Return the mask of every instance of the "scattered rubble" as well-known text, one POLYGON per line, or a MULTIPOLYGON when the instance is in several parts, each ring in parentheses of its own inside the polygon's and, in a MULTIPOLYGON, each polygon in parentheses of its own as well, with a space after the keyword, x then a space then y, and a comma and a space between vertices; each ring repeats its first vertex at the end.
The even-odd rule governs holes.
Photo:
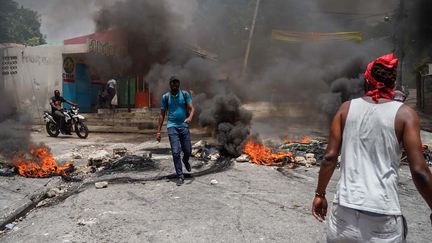
POLYGON ((39 202, 36 206, 38 209, 38 207, 42 207, 48 205, 50 201, 50 199, 48 198, 46 199, 45 199, 39 202))
POLYGON ((81 154, 77 152, 73 152, 72 154, 72 158, 75 159, 82 159, 82 155, 81 154))
POLYGON ((51 188, 46 194, 46 195, 48 198, 52 198, 60 195, 65 193, 66 191, 67 190, 63 190, 60 188, 54 187, 56 188, 51 188))
POLYGON ((306 165, 306 158, 302 156, 296 156, 295 159, 295 163, 303 165, 306 165))
POLYGON ((280 146, 279 148, 290 152, 295 156, 302 156, 306 158, 312 157, 316 159, 317 160, 322 160, 325 152, 326 144, 326 143, 311 139, 311 140, 307 141, 310 143, 300 143, 296 142, 290 143, 286 143, 280 146))
POLYGON ((216 147, 208 147, 208 143, 206 141, 202 140, 200 140, 192 146, 191 156, 196 158, 200 158, 208 160, 215 161, 219 160, 221 157, 221 155, 219 151, 216 147))
POLYGON ((104 168, 100 170, 103 173, 109 172, 128 171, 143 171, 155 169, 157 168, 157 164, 156 161, 146 156, 131 155, 127 155, 118 159, 109 161, 110 162, 105 163, 104 168))
MULTIPOLYGON (((432 149, 429 145, 425 144, 423 144, 422 147, 422 152, 428 166, 432 166, 432 149)), ((403 150, 401 158, 401 163, 406 164, 410 163, 408 161, 408 159, 405 150, 403 150)))
POLYGON ((244 154, 240 155, 240 156, 236 158, 236 162, 250 162, 250 158, 247 154, 244 154))
POLYGON ((107 151, 103 150, 100 150, 96 152, 90 155, 89 154, 88 162, 88 166, 94 166, 99 167, 105 164, 111 159, 110 155, 107 151))
POLYGON ((122 157, 123 156, 125 156, 128 151, 127 148, 123 147, 121 148, 114 148, 113 151, 113 156, 114 156, 118 155, 122 157))
POLYGON ((11 230, 17 225, 10 223, 8 224, 6 224, 5 227, 6 229, 11 230))
POLYGON ((221 156, 219 152, 217 152, 209 155, 209 159, 212 161, 217 161, 221 156))
POLYGON ((106 181, 102 181, 104 182, 96 182, 95 185, 96 189, 98 189, 107 188, 108 184, 108 182, 106 181))
POLYGON ((201 140, 199 141, 192 146, 192 149, 201 149, 207 146, 207 142, 203 140, 201 140))
POLYGON ((14 167, 10 165, 5 162, 0 161, 0 176, 14 176, 16 173, 15 167, 14 167))
POLYGON ((83 219, 80 219, 77 224, 80 226, 84 226, 88 225, 86 226, 92 225, 97 223, 97 219, 95 218, 91 218, 87 220, 83 219))

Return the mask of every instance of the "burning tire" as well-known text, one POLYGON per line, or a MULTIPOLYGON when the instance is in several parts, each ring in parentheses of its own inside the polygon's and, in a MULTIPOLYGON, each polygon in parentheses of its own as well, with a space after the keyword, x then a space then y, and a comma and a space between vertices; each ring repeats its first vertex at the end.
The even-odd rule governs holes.
POLYGON ((48 122, 47 124, 46 122, 46 130, 49 135, 49 136, 53 137, 57 137, 58 136, 60 132, 59 129, 58 129, 56 124, 52 122, 48 122))
POLYGON ((83 139, 87 138, 88 136, 89 131, 88 130, 87 125, 82 122, 77 122, 75 125, 75 131, 78 136, 79 137, 83 139))

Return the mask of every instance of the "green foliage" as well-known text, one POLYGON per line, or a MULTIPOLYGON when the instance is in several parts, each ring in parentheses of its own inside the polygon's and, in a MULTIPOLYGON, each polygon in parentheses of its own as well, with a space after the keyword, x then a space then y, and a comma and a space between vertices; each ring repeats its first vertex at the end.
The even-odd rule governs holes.
POLYGON ((40 32, 40 25, 41 27, 39 16, 37 12, 23 7, 18 5, 19 4, 12 0, 1 0, 0 17, 0 43, 14 43, 23 44, 31 46, 41 45, 46 43, 44 36, 40 32))

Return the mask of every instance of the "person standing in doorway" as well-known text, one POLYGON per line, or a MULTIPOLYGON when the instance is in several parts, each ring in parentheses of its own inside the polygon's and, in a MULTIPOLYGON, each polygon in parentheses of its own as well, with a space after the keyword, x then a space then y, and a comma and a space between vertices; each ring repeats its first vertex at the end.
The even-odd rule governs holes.
POLYGON ((191 140, 189 128, 189 124, 191 123, 195 110, 192 104, 192 100, 190 94, 186 91, 180 90, 180 80, 174 76, 169 79, 170 91, 164 94, 161 99, 161 111, 160 111, 158 127, 156 137, 157 141, 160 142, 161 138, 161 130, 166 114, 168 113, 167 129, 172 153, 173 160, 177 177, 177 185, 179 186, 184 183, 184 175, 182 171, 182 161, 186 169, 189 173, 192 170, 189 162, 192 146, 191 145, 191 140), (183 158, 181 158, 181 151, 183 151, 183 158))
POLYGON ((113 106, 117 106, 118 103, 117 98, 117 81, 113 78, 109 80, 106 85, 106 89, 108 94, 108 101, 110 102, 109 106, 111 107, 109 108, 113 108, 113 106))

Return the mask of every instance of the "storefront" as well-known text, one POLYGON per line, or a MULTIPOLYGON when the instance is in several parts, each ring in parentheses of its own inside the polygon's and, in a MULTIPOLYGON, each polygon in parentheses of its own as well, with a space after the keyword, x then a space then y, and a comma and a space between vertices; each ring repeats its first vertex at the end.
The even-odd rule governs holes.
POLYGON ((99 108, 106 108, 100 98, 104 91, 107 81, 112 78, 116 79, 117 83, 118 107, 123 108, 138 108, 151 107, 151 99, 148 82, 145 81, 142 75, 137 75, 128 73, 127 43, 122 39, 119 31, 113 30, 111 31, 94 33, 89 35, 69 39, 64 41, 63 64, 63 94, 65 98, 75 102, 80 106, 82 112, 95 112, 99 108))

